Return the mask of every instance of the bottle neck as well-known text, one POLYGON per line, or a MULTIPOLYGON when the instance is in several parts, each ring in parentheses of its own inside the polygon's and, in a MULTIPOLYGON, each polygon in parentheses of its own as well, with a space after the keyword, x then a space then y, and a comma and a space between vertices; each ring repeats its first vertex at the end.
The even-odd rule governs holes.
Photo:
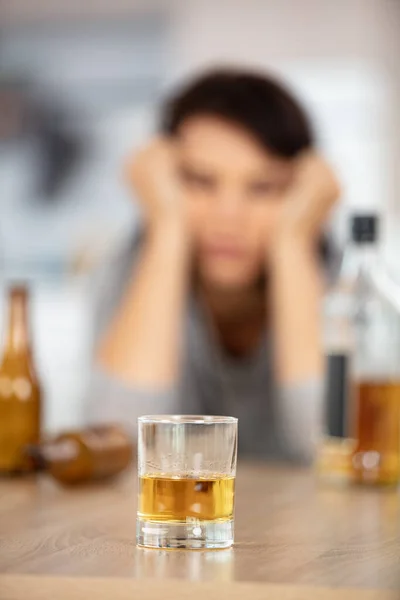
POLYGON ((28 304, 29 300, 28 291, 22 287, 15 287, 9 292, 8 305, 8 322, 6 328, 4 349, 3 356, 3 362, 12 360, 16 358, 20 360, 24 357, 30 361, 31 355, 30 332, 29 325, 28 304))
POLYGON ((64 438, 52 440, 36 445, 29 445, 25 448, 25 452, 31 461, 36 471, 50 471, 56 468, 65 468, 69 466, 74 465, 80 456, 81 448, 77 440, 65 436, 64 438))
POLYGON ((370 242, 362 242, 360 243, 352 242, 347 245, 344 253, 341 270, 341 278, 354 281, 365 269, 368 269, 376 263, 378 255, 377 244, 370 242))

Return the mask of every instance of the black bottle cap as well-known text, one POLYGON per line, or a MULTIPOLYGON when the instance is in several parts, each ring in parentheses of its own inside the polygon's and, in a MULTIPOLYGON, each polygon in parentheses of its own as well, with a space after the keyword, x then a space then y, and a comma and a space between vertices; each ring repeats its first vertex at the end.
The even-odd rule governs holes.
POLYGON ((372 243, 376 241, 378 236, 378 216, 374 214, 365 214, 363 215, 354 215, 351 219, 351 238, 353 242, 360 243, 372 243))

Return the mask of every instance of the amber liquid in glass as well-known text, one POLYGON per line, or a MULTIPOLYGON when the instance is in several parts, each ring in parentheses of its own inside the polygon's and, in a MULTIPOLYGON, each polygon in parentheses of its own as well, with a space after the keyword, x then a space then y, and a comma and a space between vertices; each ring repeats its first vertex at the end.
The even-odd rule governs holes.
POLYGON ((223 521, 233 519, 235 478, 227 476, 196 478, 182 476, 176 477, 155 474, 157 475, 139 477, 139 515, 148 520, 186 522, 189 518, 210 521, 223 521))
POLYGON ((357 443, 353 456, 353 465, 355 481, 361 482, 383 484, 395 484, 399 482, 400 474, 400 381, 372 381, 364 380, 356 383, 355 388, 356 414, 356 425, 355 436, 357 443))
POLYGON ((6 335, 2 359, 0 365, 0 473, 6 474, 22 472, 31 470, 34 466, 24 452, 24 447, 29 444, 35 444, 39 442, 41 413, 41 389, 34 365, 33 356, 30 343, 28 315, 29 294, 27 289, 23 286, 16 286, 10 289, 8 300, 8 322, 6 326, 6 335))

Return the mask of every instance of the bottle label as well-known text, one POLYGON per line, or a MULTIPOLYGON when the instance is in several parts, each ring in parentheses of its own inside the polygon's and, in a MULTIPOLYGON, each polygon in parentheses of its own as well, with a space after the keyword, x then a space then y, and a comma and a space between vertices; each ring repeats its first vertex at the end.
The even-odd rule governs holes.
POLYGON ((91 454, 93 459, 93 478, 103 478, 120 471, 128 465, 132 457, 132 447, 131 442, 126 433, 116 426, 110 425, 91 426, 85 430, 82 436, 83 442, 91 454))
POLYGON ((44 445, 42 450, 43 456, 46 461, 50 463, 63 462, 67 462, 76 460, 79 455, 80 451, 80 447, 79 443, 75 440, 71 439, 67 439, 63 440, 60 440, 53 443, 50 442, 44 445))
POLYGON ((348 427, 349 409, 348 405, 349 399, 349 366, 350 358, 348 354, 340 353, 327 355, 326 386, 325 429, 327 434, 332 437, 344 438, 348 437, 348 427))

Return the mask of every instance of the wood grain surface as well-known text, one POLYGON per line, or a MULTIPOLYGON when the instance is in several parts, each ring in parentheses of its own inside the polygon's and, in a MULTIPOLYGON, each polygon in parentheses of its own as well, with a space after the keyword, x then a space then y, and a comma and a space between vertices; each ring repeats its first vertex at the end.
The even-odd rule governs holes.
POLYGON ((195 599, 220 600, 225 597, 231 600, 303 600, 345 600, 398 600, 399 595, 395 592, 340 589, 329 589, 305 586, 291 586, 275 584, 245 583, 234 583, 188 582, 172 580, 160 581, 144 581, 121 579, 47 577, 37 576, 0 576, 1 600, 86 600, 90 599, 101 600, 180 600, 195 599))
MULTIPOLYGON (((75 578, 112 578, 117 587, 123 585, 118 578, 129 578, 133 589, 156 589, 168 579, 174 579, 177 589, 186 588, 196 582, 212 582, 215 589, 226 583, 247 582, 266 584, 284 584, 289 591, 276 598, 303 598, 289 595, 292 589, 307 590, 307 586, 315 587, 315 595, 304 598, 344 598, 342 589, 329 596, 329 589, 351 588, 361 590, 354 598, 384 598, 383 590, 391 590, 400 598, 400 500, 395 490, 375 489, 320 487, 311 472, 252 464, 240 464, 237 482, 236 543, 233 549, 213 552, 146 550, 135 547, 136 477, 133 472, 110 484, 76 488, 62 488, 44 476, 36 480, 0 480, 0 573, 8 575, 0 580, 0 599, 21 597, 10 582, 23 587, 30 580, 18 575, 58 576, 84 590, 88 580, 75 578), (380 590, 377 595, 365 595, 368 590, 380 590), (8 596, 2 595, 2 588, 8 589, 8 596), (328 595, 319 596, 322 587, 328 595)), ((57 579, 41 578, 51 590, 57 579)), ((92 583, 102 588, 102 582, 92 583)), ((30 598, 48 597, 25 595, 30 598)))

